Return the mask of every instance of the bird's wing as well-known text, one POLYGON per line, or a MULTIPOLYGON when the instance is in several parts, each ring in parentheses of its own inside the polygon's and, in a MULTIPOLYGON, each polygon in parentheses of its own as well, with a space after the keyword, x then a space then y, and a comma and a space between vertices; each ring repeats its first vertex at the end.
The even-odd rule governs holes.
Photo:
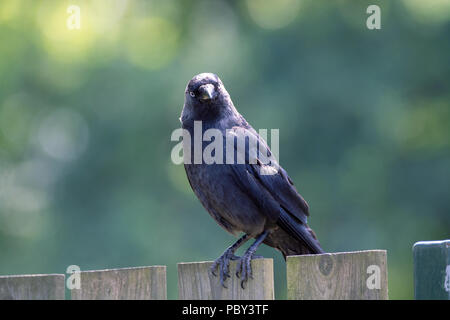
POLYGON ((266 143, 256 132, 253 128, 234 127, 228 134, 234 135, 235 140, 234 149, 237 155, 245 156, 245 165, 232 165, 234 173, 239 179, 242 186, 246 186, 248 189, 258 201, 263 201, 259 198, 267 191, 279 204, 287 212, 295 219, 297 219, 306 225, 309 212, 309 208, 307 203, 297 191, 291 180, 284 169, 279 166, 266 143), (240 148, 239 139, 245 139, 245 149, 240 148), (254 140, 252 145, 252 138, 254 140), (255 151, 255 144, 257 149, 255 151))
POLYGON ((265 141, 251 127, 247 128, 237 127, 227 133, 234 136, 234 147, 237 164, 230 165, 236 181, 239 186, 261 209, 262 213, 267 215, 268 218, 275 222, 286 232, 293 237, 302 242, 309 248, 311 253, 322 253, 324 252, 311 229, 307 225, 307 217, 309 214, 309 209, 308 205, 295 188, 291 180, 284 169, 280 167, 272 155, 265 141), (241 160, 245 156, 245 163, 241 164, 237 161, 240 154, 241 160), (243 139, 244 143, 239 144, 239 139, 243 139))

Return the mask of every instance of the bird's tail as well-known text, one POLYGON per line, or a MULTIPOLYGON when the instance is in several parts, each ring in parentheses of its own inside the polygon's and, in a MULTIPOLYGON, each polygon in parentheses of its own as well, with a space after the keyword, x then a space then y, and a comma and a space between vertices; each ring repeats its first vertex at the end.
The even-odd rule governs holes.
POLYGON ((280 248, 284 256, 290 255, 313 254, 318 254, 325 253, 320 244, 313 230, 307 225, 294 218, 288 213, 282 209, 279 219, 277 223, 283 231, 284 231, 290 236, 297 240, 298 245, 294 246, 291 245, 287 248, 280 248))

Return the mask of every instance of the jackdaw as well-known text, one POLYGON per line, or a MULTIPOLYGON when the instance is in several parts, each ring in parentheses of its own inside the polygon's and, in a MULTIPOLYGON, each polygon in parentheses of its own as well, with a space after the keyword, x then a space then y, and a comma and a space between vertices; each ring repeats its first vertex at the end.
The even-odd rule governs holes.
MULTIPOLYGON (((292 181, 284 169, 278 165, 266 143, 236 109, 226 89, 217 75, 210 73, 202 73, 192 77, 185 90, 185 100, 180 120, 183 128, 189 132, 190 136, 194 137, 194 127, 201 122, 201 136, 209 129, 214 129, 222 135, 223 157, 214 163, 195 160, 195 143, 183 144, 185 157, 184 165, 188 180, 194 192, 204 207, 220 226, 236 236, 240 233, 245 233, 238 241, 229 247, 225 251, 212 265, 211 272, 215 275, 218 268, 221 284, 225 287, 224 282, 229 275, 229 260, 238 260, 236 274, 241 280, 242 288, 249 277, 252 278, 251 261, 255 257, 255 251, 262 242, 282 252, 284 258, 289 255, 315 254, 324 253, 314 232, 307 224, 309 213, 308 204, 297 191, 292 181), (256 240, 241 257, 234 255, 235 251, 252 237, 256 240), (238 141, 244 139, 244 151, 240 150, 238 141), (256 141, 257 152, 251 152, 256 148, 251 143, 252 139, 256 141), (232 147, 227 146, 229 141, 233 141, 232 147), (262 155, 268 156, 262 160, 262 155), (241 162, 237 161, 240 155, 241 162)), ((204 141, 200 144, 202 153, 208 145, 208 141, 204 141)))

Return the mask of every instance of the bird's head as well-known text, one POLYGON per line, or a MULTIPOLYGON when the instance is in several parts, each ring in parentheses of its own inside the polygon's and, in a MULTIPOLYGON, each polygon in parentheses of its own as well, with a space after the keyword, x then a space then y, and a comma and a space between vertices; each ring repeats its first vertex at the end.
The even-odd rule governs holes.
POLYGON ((218 76, 212 73, 202 73, 193 77, 186 86, 185 95, 185 102, 181 120, 185 119, 206 120, 216 118, 228 111, 235 110, 227 91, 218 76))
POLYGON ((210 73, 202 73, 193 77, 189 82, 186 88, 185 95, 186 93, 186 101, 189 101, 193 104, 209 104, 214 103, 219 96, 222 89, 223 91, 223 85, 217 75, 210 73))

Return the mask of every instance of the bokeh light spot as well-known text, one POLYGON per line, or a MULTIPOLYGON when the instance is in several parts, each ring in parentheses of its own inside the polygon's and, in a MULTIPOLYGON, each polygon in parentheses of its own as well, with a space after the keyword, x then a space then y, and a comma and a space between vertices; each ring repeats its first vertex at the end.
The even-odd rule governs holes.
POLYGON ((8 22, 16 18, 20 14, 22 7, 22 0, 16 0, 12 1, 4 1, 0 2, 0 23, 3 23, 8 22))
POLYGON ((178 28, 171 21, 158 17, 153 18, 139 19, 132 21, 125 40, 126 52, 130 62, 137 66, 149 69, 158 69, 168 64, 174 57, 177 51, 179 34, 178 28))
POLYGON ((450 0, 429 0, 425 1, 419 0, 403 0, 403 3, 408 10, 417 21, 424 23, 442 23, 450 19, 450 0))
POLYGON ((257 24, 261 27, 267 29, 278 29, 286 26, 292 22, 297 17, 301 5, 300 0, 281 0, 277 1, 263 0, 248 0, 246 1, 250 16, 254 21, 257 24))
POLYGON ((69 161, 78 158, 86 148, 88 141, 88 126, 80 114, 72 110, 63 108, 65 109, 58 109, 45 118, 42 122, 38 130, 38 140, 43 150, 49 155, 55 159, 69 161))
POLYGON ((80 29, 69 29, 67 26, 67 19, 71 16, 67 11, 68 4, 61 4, 56 6, 52 3, 42 2, 37 13, 37 22, 43 34, 42 44, 45 50, 54 58, 60 61, 69 62, 83 60, 87 58, 90 49, 94 43, 95 37, 92 26, 92 19, 95 20, 95 17, 90 17, 88 8, 84 7, 80 8, 80 29))

